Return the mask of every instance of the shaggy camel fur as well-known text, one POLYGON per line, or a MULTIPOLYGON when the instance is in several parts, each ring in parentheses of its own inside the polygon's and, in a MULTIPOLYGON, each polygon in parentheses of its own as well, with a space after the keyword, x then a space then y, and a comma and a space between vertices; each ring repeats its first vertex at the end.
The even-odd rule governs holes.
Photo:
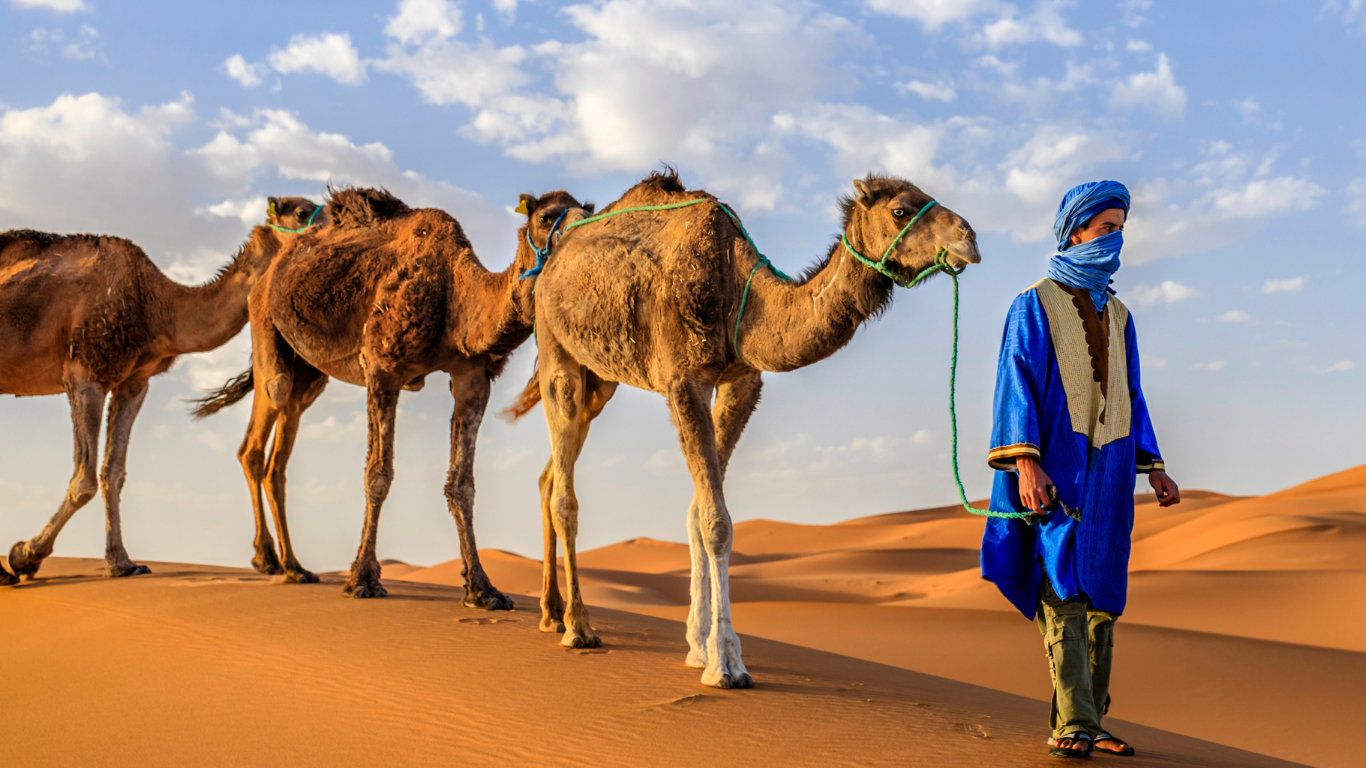
POLYGON ((253 393, 253 413, 239 453, 255 509, 257 533, 254 566, 265 573, 283 573, 286 581, 317 582, 317 577, 299 565, 289 537, 285 507, 286 467, 303 415, 332 377, 367 388, 368 452, 365 474, 366 515, 360 548, 344 592, 355 599, 385 596, 376 549, 378 520, 393 477, 394 424, 400 390, 420 390, 425 376, 438 370, 450 373, 453 401, 449 475, 444 491, 460 537, 467 606, 511 610, 513 601, 492 586, 479 561, 473 525, 475 443, 494 379, 500 374, 511 352, 533 333, 533 280, 518 277, 537 262, 528 238, 545 245, 561 212, 591 208, 561 190, 538 197, 521 195, 528 222, 519 231, 517 254, 511 266, 499 273, 488 272, 476 257, 457 220, 437 209, 413 210, 384 191, 333 190, 327 205, 331 226, 302 236, 286 250, 251 296, 252 368, 201 402, 195 414, 202 417, 253 393), (260 499, 263 483, 275 521, 284 565, 276 556, 260 499), (268 462, 265 446, 273 426, 275 432, 268 462))
MULTIPOLYGON (((124 481, 129 436, 152 377, 169 369, 179 355, 210 350, 227 342, 246 325, 248 293, 290 236, 258 225, 230 264, 211 282, 194 288, 170 281, 137 245, 120 238, 90 235, 63 236, 24 230, 0 232, 0 394, 23 396, 67 393, 74 427, 75 472, 59 510, 37 537, 12 547, 8 564, 16 576, 33 576, 52 551, 57 537, 68 520, 102 488, 107 520, 107 574, 114 577, 148 573, 148 568, 130 561, 122 540, 119 501, 124 481), (108 429, 103 468, 96 474, 102 405, 109 394, 108 429)), ((317 206, 302 198, 273 199, 267 222, 285 228, 301 228, 317 206)), ((0 568, 0 585, 18 581, 0 568)))
MULTIPOLYGON (((687 521, 692 563, 687 665, 704 669, 702 683, 723 688, 751 686, 730 619, 728 567, 732 528, 721 487, 728 462, 761 393, 760 371, 789 371, 824 359, 845 345, 864 321, 886 309, 892 298, 894 281, 854 260, 837 240, 824 261, 795 283, 785 283, 764 268, 755 274, 740 330, 738 355, 730 342, 744 286, 758 258, 722 207, 704 191, 686 191, 673 172, 652 174, 605 211, 707 198, 710 202, 672 210, 628 213, 567 232, 540 281, 536 295, 538 330, 538 373, 511 412, 524 414, 539 399, 544 401, 553 454, 540 482, 546 546, 541 630, 565 632, 562 643, 571 647, 599 647, 581 598, 575 546, 578 506, 574 488, 574 466, 592 422, 621 383, 665 395, 695 487, 687 521), (566 610, 556 584, 555 539, 562 539, 569 603, 566 610)), ((914 185, 898 179, 872 176, 854 182, 857 194, 842 201, 844 234, 860 253, 878 260, 902 228, 932 199, 914 185)), ((954 268, 980 261, 974 233, 966 221, 943 206, 934 206, 897 245, 887 267, 908 279, 931 267, 941 247, 954 268)))

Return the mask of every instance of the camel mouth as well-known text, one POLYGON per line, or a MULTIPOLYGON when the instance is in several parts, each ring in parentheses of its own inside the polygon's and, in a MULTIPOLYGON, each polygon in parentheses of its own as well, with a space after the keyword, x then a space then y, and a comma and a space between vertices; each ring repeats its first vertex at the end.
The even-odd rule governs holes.
POLYGON ((955 269, 964 268, 971 264, 977 264, 981 262, 981 256, 974 242, 947 245, 944 250, 948 253, 948 265, 955 269))

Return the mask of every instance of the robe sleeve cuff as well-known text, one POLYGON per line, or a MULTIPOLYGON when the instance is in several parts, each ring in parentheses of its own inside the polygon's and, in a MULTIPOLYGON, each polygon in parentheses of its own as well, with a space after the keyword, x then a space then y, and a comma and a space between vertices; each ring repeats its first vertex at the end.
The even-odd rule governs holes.
POLYGON ((1146 462, 1141 461, 1136 465, 1137 472, 1146 474, 1155 471, 1165 471, 1165 464, 1159 457, 1146 462))
POLYGON ((1025 443, 993 448, 988 455, 988 465, 994 469, 1002 471, 1015 471, 1017 457, 1029 457, 1038 461, 1041 457, 1040 449, 1032 444, 1025 443))

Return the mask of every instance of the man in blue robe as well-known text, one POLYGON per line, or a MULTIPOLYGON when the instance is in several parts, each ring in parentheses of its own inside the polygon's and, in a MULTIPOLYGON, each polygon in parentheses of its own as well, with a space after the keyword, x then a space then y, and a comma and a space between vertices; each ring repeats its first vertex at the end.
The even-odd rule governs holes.
POLYGON ((1165 471, 1140 384, 1139 356, 1133 319, 1109 287, 1117 268, 1130 200, 1127 188, 1115 181, 1081 184, 1064 196, 1054 226, 1058 249, 1045 278, 1015 299, 1006 321, 997 374, 994 427, 988 462, 997 472, 991 502, 993 511, 1030 515, 1025 519, 988 519, 981 555, 982 572, 1027 618, 1036 619, 1046 643, 1054 685, 1051 754, 1058 757, 1087 757, 1094 750, 1133 755, 1132 747, 1102 729, 1100 720, 1108 708, 1114 622, 1125 608, 1136 473, 1146 473, 1162 507, 1180 502, 1179 489, 1165 471))

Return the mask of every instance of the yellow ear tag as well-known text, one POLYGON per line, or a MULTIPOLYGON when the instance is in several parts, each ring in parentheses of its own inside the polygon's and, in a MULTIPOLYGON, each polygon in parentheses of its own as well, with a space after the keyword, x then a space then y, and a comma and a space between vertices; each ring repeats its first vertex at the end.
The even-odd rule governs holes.
POLYGON ((276 216, 276 208, 274 202, 270 202, 268 205, 267 214, 268 217, 276 216))
POLYGON ((529 215, 529 211, 527 208, 526 199, 519 200, 519 204, 515 211, 516 212, 525 215, 529 215))

